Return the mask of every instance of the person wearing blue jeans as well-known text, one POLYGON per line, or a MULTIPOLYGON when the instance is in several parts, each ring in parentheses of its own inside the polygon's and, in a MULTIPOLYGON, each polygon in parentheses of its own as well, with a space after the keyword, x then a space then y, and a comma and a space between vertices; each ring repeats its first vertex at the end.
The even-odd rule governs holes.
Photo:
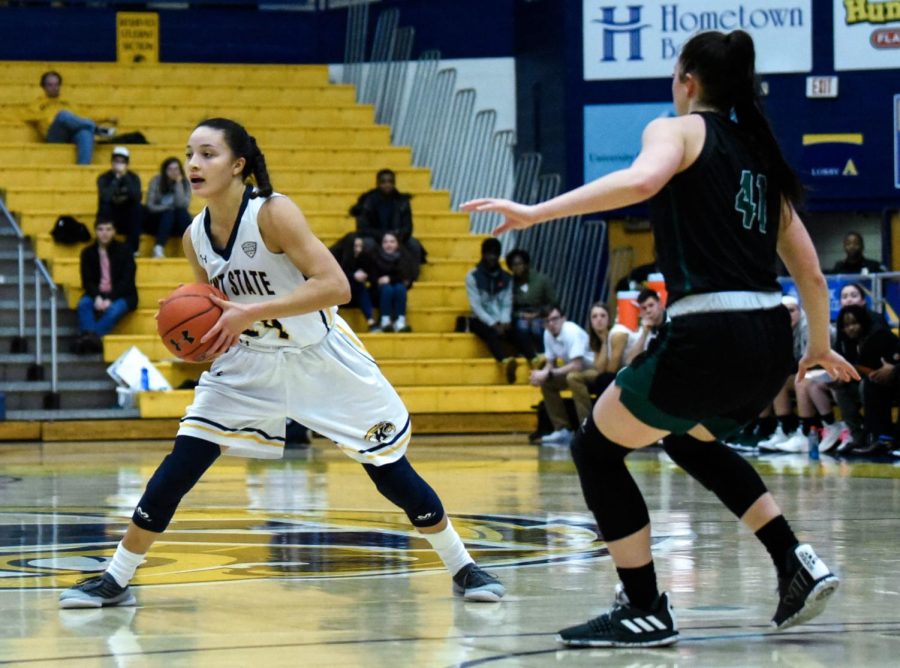
POLYGON ((101 337, 111 332, 120 319, 128 312, 136 308, 138 300, 135 282, 135 263, 131 251, 125 246, 115 241, 115 227, 111 221, 100 219, 95 223, 96 242, 82 250, 80 261, 81 276, 84 293, 77 306, 80 334, 75 350, 78 354, 102 352, 101 337))
MULTIPOLYGON (((44 93, 26 108, 24 116, 25 122, 35 128, 44 141, 51 143, 75 143, 78 164, 90 164, 92 160, 95 133, 110 136, 115 134, 115 129, 110 127, 99 127, 95 121, 75 114, 69 101, 60 97, 62 78, 60 74, 54 71, 47 71, 41 77, 40 84, 44 93)), ((115 123, 114 119, 108 119, 107 123, 115 123)))
POLYGON ((404 332, 411 331, 406 321, 407 293, 413 282, 414 264, 412 256, 399 242, 399 238, 396 232, 385 232, 382 238, 381 246, 374 255, 375 275, 370 279, 377 287, 379 295, 380 327, 373 330, 404 332))
POLYGON ((74 143, 76 147, 76 162, 80 165, 91 164, 94 146, 94 137, 97 127, 93 120, 80 117, 66 109, 57 113, 47 132, 46 139, 47 143, 74 143))

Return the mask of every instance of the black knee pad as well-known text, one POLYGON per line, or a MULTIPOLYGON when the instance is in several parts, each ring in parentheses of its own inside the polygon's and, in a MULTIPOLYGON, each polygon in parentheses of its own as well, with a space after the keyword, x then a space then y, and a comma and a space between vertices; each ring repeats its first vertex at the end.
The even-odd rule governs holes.
POLYGON ((677 435, 671 434, 664 439, 664 449, 673 461, 712 492, 739 518, 743 516, 753 503, 766 493, 767 489, 760 476, 746 460, 720 441, 709 442, 701 441, 689 435, 677 435))
POLYGON ((625 457, 633 451, 611 441, 599 431, 592 419, 588 419, 577 431, 570 446, 586 503, 594 515, 601 533, 606 541, 612 541, 627 537, 649 524, 649 516, 645 502, 625 463, 625 457))
POLYGON ((444 516, 444 510, 439 498, 432 488, 423 480, 411 466, 405 456, 395 462, 381 466, 366 464, 362 465, 381 494, 405 512, 413 525, 417 527, 429 527, 438 524, 444 516))
POLYGON ((187 436, 177 436, 172 452, 166 456, 151 478, 133 514, 132 521, 142 529, 158 533, 165 531, 181 500, 220 455, 219 445, 198 438, 187 436))

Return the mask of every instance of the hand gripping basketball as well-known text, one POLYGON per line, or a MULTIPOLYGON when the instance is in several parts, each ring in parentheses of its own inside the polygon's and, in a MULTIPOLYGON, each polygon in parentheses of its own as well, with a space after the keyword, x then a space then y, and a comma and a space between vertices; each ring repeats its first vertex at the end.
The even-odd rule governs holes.
POLYGON ((221 291, 211 285, 195 283, 180 286, 161 302, 157 318, 157 328, 164 344, 171 353, 181 359, 190 362, 205 362, 207 352, 214 344, 213 340, 202 344, 201 339, 217 322, 222 312, 221 308, 210 299, 210 294, 227 301, 227 296, 221 291))

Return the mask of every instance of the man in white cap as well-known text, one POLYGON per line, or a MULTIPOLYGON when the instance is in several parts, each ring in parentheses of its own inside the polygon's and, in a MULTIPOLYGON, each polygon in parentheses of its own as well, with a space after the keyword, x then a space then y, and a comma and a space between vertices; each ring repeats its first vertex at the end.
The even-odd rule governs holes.
POLYGON ((143 220, 142 194, 140 177, 129 170, 130 152, 125 146, 116 146, 113 150, 111 160, 111 169, 99 176, 97 182, 99 199, 98 204, 98 219, 112 221, 117 233, 127 237, 126 245, 134 255, 138 255, 139 243, 143 220))

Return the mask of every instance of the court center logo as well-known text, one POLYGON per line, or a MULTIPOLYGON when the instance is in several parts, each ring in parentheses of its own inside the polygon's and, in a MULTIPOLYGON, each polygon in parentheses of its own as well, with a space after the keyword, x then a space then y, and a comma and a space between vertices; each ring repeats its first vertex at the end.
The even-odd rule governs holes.
MULTIPOLYGON (((404 513, 397 511, 318 510, 281 512, 217 509, 212 511, 180 510, 163 538, 151 550, 132 583, 136 585, 196 584, 261 579, 325 579, 380 576, 443 571, 444 566, 428 542, 410 526, 404 513)), ((0 545, 0 590, 62 588, 105 568, 127 525, 127 518, 63 509, 43 513, 24 510, 0 513, 0 534, 12 531, 0 545)), ((454 514, 453 522, 473 557, 485 568, 500 568, 585 561, 609 556, 606 544, 598 537, 593 521, 586 515, 563 514, 542 516, 472 515, 454 514)), ((664 548, 675 535, 654 535, 654 549, 664 548)))

